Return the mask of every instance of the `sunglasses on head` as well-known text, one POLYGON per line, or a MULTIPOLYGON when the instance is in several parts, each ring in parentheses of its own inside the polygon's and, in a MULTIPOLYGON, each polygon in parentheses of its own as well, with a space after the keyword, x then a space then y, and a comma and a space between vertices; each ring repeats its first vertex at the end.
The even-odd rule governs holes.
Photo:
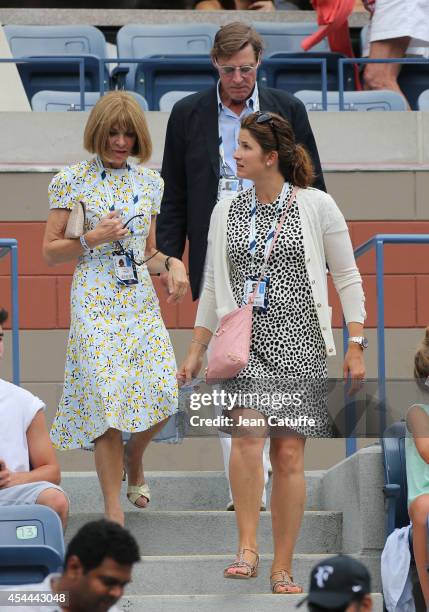
POLYGON ((257 113, 256 124, 263 124, 267 123, 269 124, 276 142, 276 150, 279 150, 279 142, 274 121, 270 113, 259 112, 257 113))

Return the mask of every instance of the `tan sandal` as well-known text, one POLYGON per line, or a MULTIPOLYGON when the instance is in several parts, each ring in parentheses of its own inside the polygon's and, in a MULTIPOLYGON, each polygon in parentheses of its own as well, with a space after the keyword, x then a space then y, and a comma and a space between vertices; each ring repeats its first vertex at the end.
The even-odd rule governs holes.
POLYGON ((284 569, 273 572, 271 575, 270 578, 271 589, 273 594, 299 594, 303 592, 303 588, 298 585, 293 581, 293 577, 288 570, 284 569), (288 590, 279 590, 279 587, 283 587, 288 590))
POLYGON ((224 578, 241 579, 247 579, 255 577, 258 575, 259 556, 254 550, 246 548, 242 548, 239 552, 235 561, 228 566, 224 571, 224 578), (251 552, 255 557, 255 562, 252 564, 244 559, 244 555, 245 551, 251 552), (229 570, 233 568, 245 568, 246 572, 245 573, 239 572, 230 572, 229 570))
POLYGON ((131 485, 127 487, 127 497, 130 502, 138 508, 143 509, 147 506, 141 506, 135 503, 141 497, 146 497, 148 504, 150 500, 150 490, 148 485, 145 483, 139 486, 133 486, 131 485))

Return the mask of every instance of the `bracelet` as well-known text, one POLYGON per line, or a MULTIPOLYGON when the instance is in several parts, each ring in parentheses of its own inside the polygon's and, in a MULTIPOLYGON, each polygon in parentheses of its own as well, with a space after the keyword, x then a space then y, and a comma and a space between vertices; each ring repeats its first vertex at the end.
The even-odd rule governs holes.
POLYGON ((207 344, 195 339, 193 339, 192 338, 191 343, 199 344, 198 345, 202 346, 207 349, 208 348, 208 344, 207 344))
POLYGON ((172 256, 168 256, 165 260, 164 264, 167 271, 171 270, 170 269, 170 266, 168 262, 171 257, 172 256))
POLYGON ((87 243, 85 238, 83 234, 79 237, 81 245, 85 251, 90 252, 92 253, 93 249, 91 249, 87 243))

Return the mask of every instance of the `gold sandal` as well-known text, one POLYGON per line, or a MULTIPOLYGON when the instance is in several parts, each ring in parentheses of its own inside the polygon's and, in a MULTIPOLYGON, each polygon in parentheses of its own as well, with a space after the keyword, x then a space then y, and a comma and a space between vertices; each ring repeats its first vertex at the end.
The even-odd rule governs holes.
POLYGON ((150 490, 148 485, 145 483, 139 486, 135 486, 129 485, 127 488, 127 497, 130 502, 138 508, 143 509, 149 504, 150 498, 150 490), (139 506, 136 502, 140 497, 144 497, 148 500, 146 506, 139 506))
POLYGON ((259 556, 254 550, 246 548, 242 548, 239 552, 235 561, 228 566, 224 571, 224 578, 241 579, 247 579, 255 577, 258 575, 259 556), (255 562, 252 564, 244 559, 244 554, 246 550, 254 554, 255 558, 255 562), (245 568, 246 572, 245 573, 239 572, 230 572, 228 571, 233 568, 245 568))
POLYGON ((288 570, 282 569, 272 573, 270 577, 271 590, 273 594, 299 594, 303 592, 303 588, 298 585, 293 581, 293 577, 288 570), (284 587, 288 590, 278 590, 278 587, 284 587), (273 578, 278 575, 278 578, 273 578))

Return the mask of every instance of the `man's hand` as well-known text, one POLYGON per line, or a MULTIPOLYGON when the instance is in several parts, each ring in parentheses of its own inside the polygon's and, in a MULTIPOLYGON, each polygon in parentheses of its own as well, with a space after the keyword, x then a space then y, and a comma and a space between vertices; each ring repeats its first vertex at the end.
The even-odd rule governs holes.
POLYGON ((2 461, 0 458, 0 489, 9 487, 10 485, 11 477, 11 473, 9 469, 7 468, 6 464, 3 459, 2 461))
POLYGON ((169 270, 167 278, 167 283, 169 296, 166 303, 180 303, 188 291, 189 285, 188 277, 186 272, 186 268, 181 260, 174 258, 170 258, 169 270))
POLYGON ((271 0, 255 0, 257 1, 251 3, 248 7, 248 10, 269 11, 274 11, 276 10, 274 4, 271 0))

